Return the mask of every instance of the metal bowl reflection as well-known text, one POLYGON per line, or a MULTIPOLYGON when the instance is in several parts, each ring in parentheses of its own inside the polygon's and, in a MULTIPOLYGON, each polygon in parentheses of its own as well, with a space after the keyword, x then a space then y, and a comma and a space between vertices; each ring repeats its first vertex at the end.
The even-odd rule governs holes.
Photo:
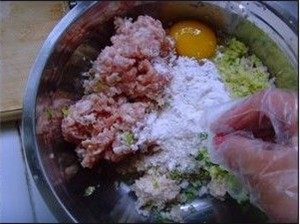
MULTIPOLYGON (((137 214, 134 207, 135 196, 130 192, 128 186, 121 181, 113 166, 109 164, 103 164, 95 169, 91 170, 81 168, 74 153, 73 146, 63 140, 60 130, 60 124, 61 118, 55 116, 56 110, 60 110, 62 106, 68 105, 72 100, 80 98, 83 94, 81 73, 87 71, 103 47, 109 44, 110 37, 113 33, 113 20, 115 16, 129 16, 134 18, 141 14, 147 14, 161 20, 165 26, 176 20, 184 18, 195 18, 204 21, 212 26, 222 34, 236 36, 247 43, 269 68, 271 73, 276 76, 277 86, 288 88, 297 88, 298 76, 296 72, 297 62, 297 35, 293 25, 285 22, 284 18, 278 16, 267 4, 252 2, 201 2, 159 1, 139 2, 132 1, 112 2, 103 2, 82 2, 72 9, 52 31, 40 51, 31 72, 27 85, 23 114, 23 128, 22 132, 27 162, 36 183, 43 197, 61 222, 133 222, 148 221, 143 217, 137 214), (99 186, 94 194, 89 197, 83 197, 84 188, 91 186, 99 186), (47 113, 47 108, 53 108, 51 114, 47 113)), ((256 211, 253 207, 245 212, 232 200, 222 202, 212 198, 206 197, 193 202, 197 212, 187 216, 186 207, 181 207, 187 222, 253 222, 260 221, 253 216, 256 211)))

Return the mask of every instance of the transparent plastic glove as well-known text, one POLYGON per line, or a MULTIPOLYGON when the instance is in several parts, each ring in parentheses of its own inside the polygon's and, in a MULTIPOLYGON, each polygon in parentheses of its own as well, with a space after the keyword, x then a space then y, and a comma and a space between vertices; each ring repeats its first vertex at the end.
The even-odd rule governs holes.
POLYGON ((290 144, 297 132, 298 116, 297 118, 298 106, 297 92, 286 91, 274 88, 270 88, 255 94, 238 103, 226 112, 218 119, 213 123, 211 128, 213 132, 219 135, 231 133, 238 130, 248 131, 254 135, 254 137, 269 141, 275 142, 279 144, 290 144))
POLYGON ((283 222, 296 222, 298 214, 298 161, 297 138, 297 129, 298 117, 297 119, 298 102, 296 93, 275 89, 268 89, 252 96, 238 103, 226 112, 221 115, 212 125, 211 129, 215 136, 213 140, 213 159, 235 173, 249 190, 251 197, 251 202, 261 208, 270 217, 272 221, 283 222))

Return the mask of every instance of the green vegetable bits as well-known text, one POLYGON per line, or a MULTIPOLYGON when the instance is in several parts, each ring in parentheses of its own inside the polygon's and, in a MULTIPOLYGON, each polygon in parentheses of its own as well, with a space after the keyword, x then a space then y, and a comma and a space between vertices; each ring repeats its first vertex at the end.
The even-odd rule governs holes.
POLYGON ((201 148, 198 152, 198 153, 195 158, 198 161, 205 167, 205 166, 209 166, 213 163, 210 160, 210 158, 208 152, 206 148, 201 148))
POLYGON ((62 113, 64 117, 67 117, 69 115, 69 111, 68 107, 63 107, 61 110, 62 113))
POLYGON ((196 157, 195 158, 200 164, 204 170, 208 171, 211 181, 218 181, 225 184, 228 192, 232 198, 236 199, 238 203, 241 203, 248 200, 249 199, 248 194, 247 192, 239 181, 233 174, 229 172, 224 168, 218 165, 211 162, 207 149, 203 148, 201 149, 200 149, 196 157))
POLYGON ((54 114, 53 110, 51 108, 47 108, 46 111, 47 116, 48 120, 51 120, 53 118, 54 114))
POLYGON ((259 58, 254 55, 249 55, 247 47, 241 42, 233 38, 228 41, 228 45, 220 53, 215 59, 215 61, 222 77, 226 85, 229 89, 232 95, 238 97, 242 97, 250 95, 258 91, 266 88, 270 86, 269 75, 267 69, 262 63, 259 58))
POLYGON ((130 146, 130 145, 134 144, 134 136, 132 132, 124 132, 122 135, 122 140, 124 140, 126 144, 130 146))
POLYGON ((183 178, 183 174, 179 171, 175 169, 176 170, 172 170, 169 174, 169 178, 173 180, 181 180, 183 178))

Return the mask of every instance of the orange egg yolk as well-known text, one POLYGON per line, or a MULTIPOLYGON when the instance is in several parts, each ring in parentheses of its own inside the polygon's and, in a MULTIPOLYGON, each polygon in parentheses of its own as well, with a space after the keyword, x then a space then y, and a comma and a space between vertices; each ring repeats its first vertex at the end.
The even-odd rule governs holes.
POLYGON ((185 21, 181 21, 173 25, 170 29, 170 35, 175 39, 176 43, 176 50, 179 55, 183 56, 194 57, 197 59, 209 58, 214 56, 216 50, 217 44, 217 39, 215 34, 213 30, 199 21, 191 20, 187 20, 185 21))

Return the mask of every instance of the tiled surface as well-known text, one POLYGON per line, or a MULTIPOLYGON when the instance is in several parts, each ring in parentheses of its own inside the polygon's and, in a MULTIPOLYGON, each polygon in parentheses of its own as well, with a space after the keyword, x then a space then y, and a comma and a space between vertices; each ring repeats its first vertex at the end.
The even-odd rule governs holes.
POLYGON ((42 198, 37 189, 29 172, 27 172, 21 144, 21 140, 18 129, 18 124, 13 122, 14 123, 7 123, 1 124, 0 137, 0 223, 5 222, 33 222, 50 223, 57 222, 55 218, 51 213, 42 198))

